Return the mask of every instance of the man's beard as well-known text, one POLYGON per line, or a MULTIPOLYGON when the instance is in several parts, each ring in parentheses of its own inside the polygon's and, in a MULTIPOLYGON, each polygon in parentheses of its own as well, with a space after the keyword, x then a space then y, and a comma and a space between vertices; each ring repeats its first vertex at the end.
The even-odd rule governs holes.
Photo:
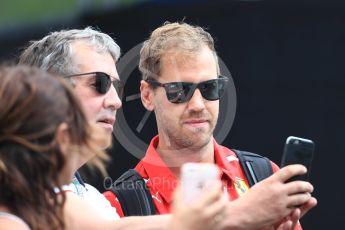
POLYGON ((193 150, 193 149, 197 150, 204 147, 210 142, 214 128, 214 126, 212 129, 207 132, 203 133, 204 128, 196 128, 195 132, 195 136, 191 132, 188 136, 185 131, 182 135, 177 135, 176 136, 177 132, 173 133, 170 129, 166 129, 166 132, 168 140, 165 141, 168 146, 168 148, 177 150, 188 149, 193 150), (201 138, 198 136, 202 134, 201 138))

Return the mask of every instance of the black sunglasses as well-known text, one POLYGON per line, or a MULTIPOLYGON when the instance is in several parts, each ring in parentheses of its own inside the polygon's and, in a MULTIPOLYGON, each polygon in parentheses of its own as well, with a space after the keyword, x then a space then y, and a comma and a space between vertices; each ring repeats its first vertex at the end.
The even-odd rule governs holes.
POLYGON ((111 76, 103 72, 87 72, 89 73, 74 74, 66 76, 64 77, 67 78, 79 76, 90 75, 94 75, 95 79, 95 87, 97 92, 101 94, 106 94, 110 88, 111 84, 113 84, 116 91, 120 99, 121 97, 122 99, 124 86, 123 84, 120 80, 116 79, 115 78, 112 82, 111 76))
POLYGON ((203 97, 204 98, 211 101, 218 100, 220 99, 224 92, 228 81, 228 77, 220 76, 216 79, 209 80, 198 83, 182 82, 161 83, 156 80, 152 79, 145 80, 153 87, 164 87, 165 89, 168 100, 173 103, 183 103, 189 101, 192 97, 197 87, 199 89, 203 97))

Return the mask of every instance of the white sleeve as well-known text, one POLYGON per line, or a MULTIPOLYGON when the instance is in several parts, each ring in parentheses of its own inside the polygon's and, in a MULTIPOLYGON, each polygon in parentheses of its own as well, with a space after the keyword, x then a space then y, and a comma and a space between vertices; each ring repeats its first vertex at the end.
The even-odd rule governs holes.
POLYGON ((85 183, 84 186, 78 183, 78 184, 71 183, 68 185, 64 185, 62 188, 63 191, 68 191, 73 192, 73 193, 81 198, 90 205, 101 215, 106 219, 113 220, 119 219, 120 218, 118 214, 117 213, 115 208, 111 206, 110 202, 94 187, 90 185, 85 183))
POLYGON ((116 211, 117 210, 113 207, 112 207, 110 203, 97 189, 90 185, 85 183, 85 187, 87 191, 85 196, 84 199, 88 202, 103 216, 107 219, 112 219, 110 220, 118 219, 120 218, 116 211))

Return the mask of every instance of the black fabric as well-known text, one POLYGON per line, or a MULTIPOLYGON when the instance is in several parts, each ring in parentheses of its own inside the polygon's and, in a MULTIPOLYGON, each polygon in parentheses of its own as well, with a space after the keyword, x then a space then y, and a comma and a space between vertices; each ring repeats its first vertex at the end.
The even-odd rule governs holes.
POLYGON ((130 169, 123 174, 112 184, 111 191, 114 192, 121 205, 124 216, 141 216, 152 215, 156 214, 154 203, 151 195, 148 189, 144 180, 141 176, 135 169, 130 169))
POLYGON ((236 154, 248 180, 250 187, 254 185, 256 183, 268 177, 273 174, 272 166, 270 160, 267 158, 257 154, 249 152, 238 150, 233 150, 236 154))

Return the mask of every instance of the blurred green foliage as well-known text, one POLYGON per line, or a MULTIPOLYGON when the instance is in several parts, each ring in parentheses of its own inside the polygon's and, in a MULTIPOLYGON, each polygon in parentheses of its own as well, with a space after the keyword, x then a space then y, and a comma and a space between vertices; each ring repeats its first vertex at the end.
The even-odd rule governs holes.
POLYGON ((51 19, 64 17, 68 15, 72 15, 74 10, 75 12, 78 6, 77 1, 73 0, 1 0, 0 7, 0 25, 3 26, 14 24, 23 23, 32 23, 43 20, 47 19, 51 19))
POLYGON ((109 9, 111 7, 129 7, 141 2, 149 1, 147 0, 0 0, 0 27, 9 27, 13 25, 42 22, 49 20, 57 20, 67 18, 71 18, 86 10, 93 11, 105 9, 109 9))

